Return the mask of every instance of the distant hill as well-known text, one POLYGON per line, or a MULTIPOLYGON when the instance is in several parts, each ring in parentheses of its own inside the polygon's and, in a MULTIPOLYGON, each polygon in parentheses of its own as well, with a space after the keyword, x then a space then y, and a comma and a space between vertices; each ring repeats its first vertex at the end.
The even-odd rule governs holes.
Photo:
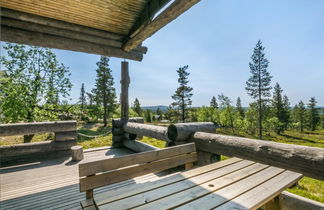
POLYGON ((169 106, 159 105, 157 106, 146 106, 140 107, 144 110, 149 110, 156 111, 159 107, 160 110, 164 112, 167 111, 168 107, 169 106))

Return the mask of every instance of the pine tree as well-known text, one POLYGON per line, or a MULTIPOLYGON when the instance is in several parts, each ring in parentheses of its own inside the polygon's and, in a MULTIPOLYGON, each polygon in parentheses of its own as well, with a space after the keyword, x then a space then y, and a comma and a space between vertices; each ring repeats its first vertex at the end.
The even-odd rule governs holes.
POLYGON ((316 109, 317 102, 315 98, 316 97, 311 97, 308 104, 308 111, 307 109, 308 115, 308 122, 309 128, 313 131, 315 130, 317 126, 320 121, 320 118, 319 113, 317 107, 316 109))
POLYGON ((81 104, 81 110, 84 110, 84 108, 86 104, 86 99, 85 92, 84 83, 82 83, 81 88, 79 100, 80 106, 81 104))
POLYGON ((175 92, 175 94, 171 97, 176 101, 171 104, 172 106, 180 111, 180 118, 182 122, 185 122, 187 115, 188 110, 187 109, 192 103, 191 98, 193 94, 190 92, 194 89, 188 85, 189 82, 188 77, 191 73, 187 72, 188 69, 188 65, 185 66, 181 67, 177 70, 178 76, 179 76, 178 81, 180 85, 175 92))
POLYGON ((101 56, 100 60, 101 61, 97 62, 98 69, 96 70, 97 74, 95 89, 92 91, 96 94, 96 98, 97 104, 103 105, 103 116, 104 126, 107 126, 107 120, 112 114, 115 111, 116 107, 116 97, 115 88, 113 87, 114 83, 111 69, 109 67, 109 58, 106 56, 101 56))
POLYGON ((265 106, 266 100, 270 95, 271 85, 270 87, 271 77, 267 69, 269 62, 265 57, 264 48, 260 39, 257 43, 252 56, 251 55, 252 62, 249 63, 250 71, 252 75, 251 76, 246 83, 246 89, 249 95, 253 98, 257 100, 258 106, 258 120, 259 134, 259 138, 262 139, 262 126, 264 110, 263 107, 265 106))
POLYGON ((218 104, 215 96, 213 96, 210 103, 210 107, 214 107, 212 108, 218 109, 218 104))
POLYGON ((274 87, 273 97, 271 101, 271 106, 272 112, 274 115, 278 120, 280 125, 277 129, 276 132, 279 134, 284 131, 285 127, 285 123, 287 123, 287 105, 289 108, 289 103, 288 98, 289 97, 285 96, 285 102, 282 96, 283 89, 282 91, 282 89, 278 83, 276 83, 276 84, 274 87))
POLYGON ((133 110, 139 115, 137 116, 142 116, 142 111, 139 100, 136 98, 134 102, 134 105, 133 110))
POLYGON ((237 100, 236 104, 236 108, 238 112, 242 119, 246 116, 245 115, 244 110, 242 106, 240 97, 238 97, 237 100))
POLYGON ((152 120, 151 110, 147 109, 144 114, 145 120, 145 121, 149 123, 153 121, 152 120))
POLYGON ((285 95, 284 94, 283 101, 283 117, 284 129, 287 130, 288 128, 288 124, 289 126, 291 112, 289 98, 285 95))
POLYGON ((304 131, 305 123, 305 119, 306 111, 305 104, 301 101, 300 101, 297 106, 297 114, 300 130, 300 132, 303 132, 304 131))

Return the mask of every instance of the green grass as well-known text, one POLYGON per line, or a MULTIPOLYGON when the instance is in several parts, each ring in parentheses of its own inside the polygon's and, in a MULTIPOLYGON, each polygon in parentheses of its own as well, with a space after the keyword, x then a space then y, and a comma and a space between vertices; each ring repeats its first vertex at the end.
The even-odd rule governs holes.
MULTIPOLYGON (((9 136, 7 137, 0 137, 0 146, 8 146, 16 144, 20 144, 24 143, 23 138, 23 136, 9 136)), ((45 141, 54 140, 54 134, 52 133, 48 133, 44 134, 38 134, 34 135, 34 136, 31 142, 36 142, 45 141)))
MULTIPOLYGON (((95 148, 97 147, 110 146, 112 145, 112 136, 110 133, 109 135, 97 137, 95 138, 91 138, 80 136, 78 134, 78 139, 77 141, 78 145, 82 145, 84 149, 95 148)), ((109 127, 103 127, 102 125, 98 124, 90 124, 90 126, 85 126, 81 127, 78 129, 78 133, 84 134, 90 136, 95 136, 99 135, 104 134, 111 130, 111 128, 109 127)))
MULTIPOLYGON (((279 135, 275 133, 265 133, 263 137, 265 141, 266 140, 282 143, 284 143, 300 145, 324 148, 324 130, 318 130, 314 131, 306 131, 303 133, 296 131, 285 131, 283 134, 279 135)), ((286 190, 292 193, 314 200, 324 203, 324 181, 314 179, 307 177, 303 177, 298 183, 298 185, 294 187, 286 190)), ((231 135, 245 137, 256 139, 259 137, 252 135, 241 132, 237 133, 233 133, 227 130, 219 130, 216 132, 222 134, 231 135)), ((222 158, 223 160, 223 155, 222 158)))

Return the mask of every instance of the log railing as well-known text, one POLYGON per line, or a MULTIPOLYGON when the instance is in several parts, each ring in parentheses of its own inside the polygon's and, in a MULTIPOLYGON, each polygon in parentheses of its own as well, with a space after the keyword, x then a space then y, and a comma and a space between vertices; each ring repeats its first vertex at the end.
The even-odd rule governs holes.
POLYGON ((4 124, 0 124, 0 136, 7 136, 24 135, 28 135, 41 133, 45 133, 54 132, 55 134, 55 141, 77 140, 76 139, 76 134, 77 126, 76 121, 56 121, 52 122, 42 122, 22 123, 4 124))
POLYGON ((5 136, 25 135, 29 135, 41 133, 48 133, 50 132, 55 134, 55 138, 54 141, 47 141, 37 142, 18 144, 7 146, 0 146, 1 160, 1 164, 23 160, 24 161, 30 159, 39 159, 48 158, 54 156, 70 155, 71 146, 76 145, 76 141, 77 135, 76 131, 77 129, 77 125, 76 121, 58 121, 56 122, 42 122, 24 123, 4 124, 0 124, 0 137, 5 136))
MULTIPOLYGON (((177 141, 167 138, 173 135, 168 132, 177 128, 181 128, 175 132, 182 133, 180 136, 187 135, 186 142, 195 142, 198 151, 206 152, 212 154, 216 154, 229 156, 233 156, 287 169, 293 171, 298 172, 310 177, 321 180, 324 180, 324 149, 320 148, 279 143, 268 141, 251 139, 231 136, 221 135, 213 133, 199 132, 198 124, 192 125, 196 126, 196 131, 187 124, 187 126, 171 125, 169 129, 165 127, 133 123, 128 122, 123 125, 124 132, 152 137, 161 140, 175 142, 177 141), (191 135, 188 135, 188 131, 190 131, 191 135)), ((206 129, 207 123, 200 125, 206 129)))

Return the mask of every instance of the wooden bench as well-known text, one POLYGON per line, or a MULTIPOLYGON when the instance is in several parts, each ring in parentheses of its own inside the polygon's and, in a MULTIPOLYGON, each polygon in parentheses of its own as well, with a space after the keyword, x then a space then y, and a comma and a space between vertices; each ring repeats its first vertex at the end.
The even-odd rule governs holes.
POLYGON ((151 151, 128 155, 121 157, 88 162, 84 162, 79 165, 80 187, 80 192, 86 192, 86 200, 80 203, 83 209, 97 209, 93 200, 93 189, 123 181, 147 174, 161 171, 179 166, 184 164, 186 170, 192 168, 193 162, 197 160, 197 155, 194 142, 189 144, 181 145, 155 151, 151 151))

